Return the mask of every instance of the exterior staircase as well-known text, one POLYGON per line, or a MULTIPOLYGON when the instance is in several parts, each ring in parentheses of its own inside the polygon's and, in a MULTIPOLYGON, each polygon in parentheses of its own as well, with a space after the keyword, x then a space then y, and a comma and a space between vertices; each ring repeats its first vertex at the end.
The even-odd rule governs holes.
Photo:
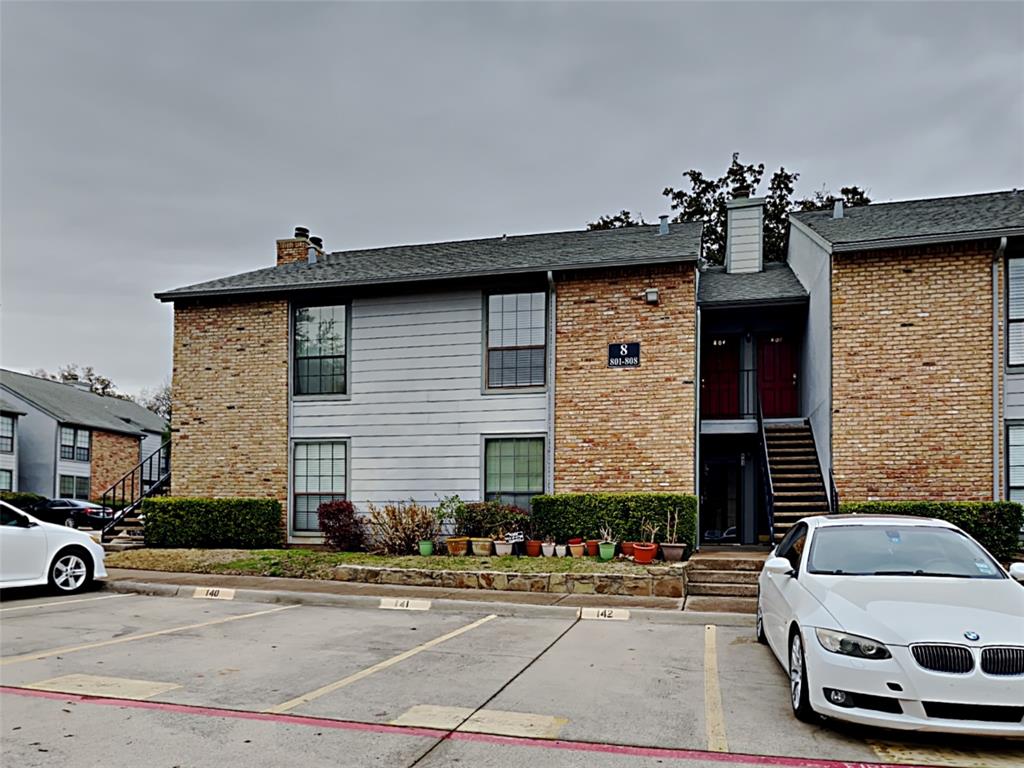
POLYGON ((721 612, 756 613, 757 580, 768 553, 765 549, 751 552, 732 547, 720 550, 710 550, 706 547, 691 557, 687 565, 686 610, 721 612))
POLYGON ((773 497, 774 536, 776 544, 800 518, 814 515, 827 514, 831 511, 819 465, 814 438, 810 425, 805 424, 763 425, 773 497))
POLYGON ((159 449, 147 457, 104 492, 101 503, 115 510, 114 518, 101 530, 100 542, 109 552, 144 547, 144 518, 141 514, 141 505, 146 498, 165 494, 170 486, 170 442, 165 442, 159 449))

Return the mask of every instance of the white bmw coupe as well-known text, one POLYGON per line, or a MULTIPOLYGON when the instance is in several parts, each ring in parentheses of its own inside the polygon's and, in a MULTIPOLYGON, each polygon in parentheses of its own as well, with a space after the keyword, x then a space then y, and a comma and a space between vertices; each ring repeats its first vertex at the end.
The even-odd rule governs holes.
POLYGON ((837 515, 805 518, 793 527, 772 553, 760 574, 757 613, 757 637, 768 645, 789 675, 791 704, 796 717, 809 722, 821 716, 890 728, 1024 737, 1024 583, 1024 562, 1012 565, 1008 573, 979 544, 954 525, 938 520, 899 516, 837 515))
POLYGON ((71 594, 85 589, 94 578, 105 578, 104 549, 87 534, 72 528, 41 521, 0 500, 0 588, 48 585, 60 594, 71 594))

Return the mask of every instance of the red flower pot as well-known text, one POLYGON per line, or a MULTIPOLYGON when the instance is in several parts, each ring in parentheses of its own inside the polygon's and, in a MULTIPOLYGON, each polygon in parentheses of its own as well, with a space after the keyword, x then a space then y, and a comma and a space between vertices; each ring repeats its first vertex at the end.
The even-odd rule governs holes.
POLYGON ((629 541, 622 541, 621 544, 621 551, 624 556, 634 556, 634 550, 635 542, 629 541))
POLYGON ((658 550, 658 544, 638 543, 634 543, 634 559, 637 564, 648 564, 652 562, 658 550))
POLYGON ((580 538, 570 538, 567 543, 570 545, 575 544, 582 544, 584 539, 580 538))
POLYGON ((599 540, 587 540, 586 543, 587 555, 590 557, 597 557, 599 550, 599 540))
POLYGON ((542 543, 541 540, 527 540, 525 544, 527 556, 533 557, 537 557, 541 555, 541 547, 542 543))

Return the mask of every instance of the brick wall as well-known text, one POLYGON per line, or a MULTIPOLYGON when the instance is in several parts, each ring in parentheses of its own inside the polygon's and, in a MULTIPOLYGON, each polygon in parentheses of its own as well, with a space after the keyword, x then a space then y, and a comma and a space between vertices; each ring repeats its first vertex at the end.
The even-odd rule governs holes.
POLYGON ((889 499, 991 499, 993 474, 992 319, 991 267, 994 245, 983 243, 834 256, 833 269, 833 453, 837 486, 842 500, 889 499))
POLYGON ((291 238, 287 239, 282 239, 277 241, 277 266, 285 264, 300 262, 306 262, 308 259, 308 251, 310 244, 308 240, 304 238, 291 238))
POLYGON ((695 277, 693 265, 674 266, 578 273, 561 278, 557 285, 555 424, 555 492, 607 491, 655 491, 694 492, 695 277), (641 342, 641 365, 636 369, 609 369, 607 353, 609 343, 641 342), (649 306, 638 294, 648 286, 660 289, 660 305, 649 306))
POLYGON ((287 413, 288 378, 288 304, 284 299, 222 304, 175 307, 174 363, 172 387, 173 412, 172 435, 172 493, 176 495, 224 497, 228 496, 271 497, 287 502, 288 452, 287 413))
POLYGON ((106 490, 136 466, 140 459, 140 438, 122 434, 93 430, 91 436, 90 469, 90 499, 99 499, 106 490))

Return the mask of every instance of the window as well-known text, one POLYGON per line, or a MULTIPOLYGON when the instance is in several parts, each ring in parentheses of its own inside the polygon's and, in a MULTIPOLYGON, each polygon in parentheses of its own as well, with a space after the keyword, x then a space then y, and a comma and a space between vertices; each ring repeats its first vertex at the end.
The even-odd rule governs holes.
POLYGON ((0 417, 0 452, 9 453, 14 453, 14 441, 15 421, 14 417, 4 415, 0 417))
POLYGON ((296 309, 294 338, 295 376, 295 395, 323 394, 347 394, 346 357, 347 305, 301 307, 296 309))
POLYGON ((90 461, 90 430, 61 426, 60 431, 60 458, 62 459, 86 462, 90 461))
POLYGON ((487 368, 486 379, 488 388, 506 388, 544 386, 546 382, 546 294, 542 292, 492 295, 488 297, 487 324, 487 368))
POLYGON ((319 531, 317 510, 322 503, 346 499, 346 471, 347 443, 340 442, 302 443, 294 444, 294 467, 293 476, 294 492, 293 515, 293 531, 319 531))
POLYGON ((485 500, 496 500, 528 510, 533 496, 544 492, 544 438, 515 438, 510 439, 490 439, 485 441, 485 500))
POLYGON ((60 475, 59 480, 59 496, 63 498, 71 498, 83 500, 89 500, 90 484, 90 477, 64 475, 60 475))
POLYGON ((1007 428, 1007 460, 1008 482, 1008 500, 1024 504, 1024 424, 1009 424, 1007 428))
POLYGON ((1007 260, 1007 362, 1009 366, 1024 365, 1024 258, 1012 258, 1007 260))
POLYGON ((0 470, 0 491, 13 491, 13 474, 11 470, 0 470))

